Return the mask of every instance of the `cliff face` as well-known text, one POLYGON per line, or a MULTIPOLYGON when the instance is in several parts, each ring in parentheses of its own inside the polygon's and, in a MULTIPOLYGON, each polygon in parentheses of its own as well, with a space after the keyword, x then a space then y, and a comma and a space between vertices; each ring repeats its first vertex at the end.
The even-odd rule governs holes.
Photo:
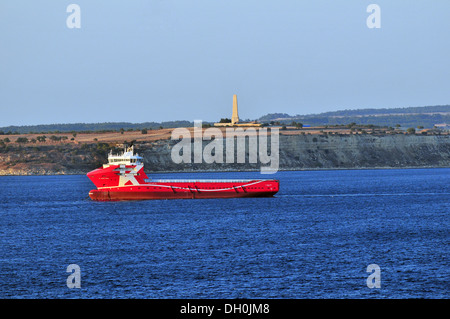
MULTIPOLYGON (((341 169, 364 168, 390 168, 413 167, 450 167, 450 136, 391 135, 382 136, 360 135, 347 135, 343 136, 331 135, 279 135, 279 170, 317 169, 341 169)), ((234 170, 259 169, 261 165, 258 157, 258 164, 249 163, 249 155, 247 150, 244 164, 235 163, 230 165, 225 163, 199 164, 174 164, 171 158, 171 152, 174 141, 158 145, 144 151, 147 167, 152 170, 157 171, 200 170, 234 170)), ((227 146, 224 142, 224 154, 227 146)), ((204 148, 208 141, 203 141, 204 148)), ((237 153, 235 148, 235 161, 237 153)))
POLYGON ((280 158, 283 162, 280 166, 287 168, 368 168, 391 167, 450 167, 450 141, 449 136, 390 135, 382 136, 358 135, 350 135, 348 136, 321 136, 317 137, 305 136, 290 136, 283 139, 283 146, 280 151, 280 158))
POLYGON ((93 169, 99 166, 107 159, 106 150, 100 150, 95 145, 89 146, 82 146, 71 144, 62 144, 38 146, 19 146, 11 144, 6 147, 0 148, 0 175, 47 175, 70 174, 84 174, 93 169))
MULTIPOLYGON (((383 136, 361 135, 279 135, 279 170, 320 169, 386 168, 419 167, 450 167, 450 135, 437 136, 407 135, 400 134, 383 136)), ((51 146, 39 147, 20 147, 12 146, 7 149, 0 150, 0 175, 32 175, 55 174, 84 174, 91 170, 100 166, 106 161, 109 146, 103 144, 100 148, 96 144, 80 146, 65 144, 51 146)), ((259 170, 261 166, 268 166, 268 164, 261 164, 259 156, 256 163, 250 163, 249 150, 245 150, 245 163, 175 163, 172 159, 172 148, 179 142, 171 140, 161 140, 156 142, 137 144, 137 150, 145 159, 146 172, 178 171, 239 170, 259 170)), ((223 158, 225 162, 226 144, 224 140, 223 158)), ((211 142, 203 141, 203 150, 211 142)), ((235 144, 234 152, 236 161, 237 152, 235 144)), ((194 145, 192 140, 190 145, 192 150, 194 145)), ((270 155, 270 142, 269 147, 268 155, 270 155)))

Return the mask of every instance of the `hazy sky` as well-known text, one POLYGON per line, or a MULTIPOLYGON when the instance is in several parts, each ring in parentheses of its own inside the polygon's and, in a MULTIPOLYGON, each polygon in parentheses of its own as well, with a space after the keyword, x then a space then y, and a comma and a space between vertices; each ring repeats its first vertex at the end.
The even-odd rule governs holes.
POLYGON ((195 120, 215 121, 223 117, 231 117, 233 93, 238 95, 240 117, 254 119, 269 113, 305 114, 344 109, 418 106, 450 104, 450 0, 444 0, 276 0, 103 0, 56 0, 46 1, 0 0, 0 126, 83 122, 87 123, 124 121, 137 123, 146 121, 195 120), (78 4, 81 9, 81 28, 69 29, 66 24, 68 4, 78 4), (381 7, 381 28, 368 29, 366 21, 370 14, 365 9, 373 2, 381 7))

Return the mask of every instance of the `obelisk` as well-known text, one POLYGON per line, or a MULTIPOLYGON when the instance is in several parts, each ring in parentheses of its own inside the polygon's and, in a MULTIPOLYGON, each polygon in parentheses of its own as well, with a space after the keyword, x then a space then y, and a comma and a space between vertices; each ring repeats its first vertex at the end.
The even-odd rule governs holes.
POLYGON ((239 121, 238 110, 237 99, 237 95, 233 95, 233 109, 231 122, 233 125, 238 123, 239 121))

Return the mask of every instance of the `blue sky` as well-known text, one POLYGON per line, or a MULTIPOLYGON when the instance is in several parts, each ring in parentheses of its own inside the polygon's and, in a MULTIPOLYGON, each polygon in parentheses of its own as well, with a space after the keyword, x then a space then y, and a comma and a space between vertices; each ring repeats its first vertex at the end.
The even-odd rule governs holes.
POLYGON ((339 0, 283 0, 277 1, 255 0, 154 0, 102 1, 96 0, 46 1, 0 0, 0 126, 61 123, 134 122, 181 120, 197 120, 212 121, 231 116, 232 94, 238 94, 240 118, 255 119, 268 113, 309 114, 343 109, 400 107, 450 104, 450 0, 423 1, 339 0), (68 29, 66 7, 73 2, 81 7, 81 29, 68 29), (373 2, 381 7, 381 29, 368 29, 366 7, 373 2))

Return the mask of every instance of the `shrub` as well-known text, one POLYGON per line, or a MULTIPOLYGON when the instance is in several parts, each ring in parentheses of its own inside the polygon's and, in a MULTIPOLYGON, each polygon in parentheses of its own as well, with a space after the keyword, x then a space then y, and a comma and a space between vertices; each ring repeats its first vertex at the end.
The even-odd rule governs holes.
POLYGON ((25 137, 19 137, 18 139, 17 137, 16 143, 28 143, 28 139, 25 137))

